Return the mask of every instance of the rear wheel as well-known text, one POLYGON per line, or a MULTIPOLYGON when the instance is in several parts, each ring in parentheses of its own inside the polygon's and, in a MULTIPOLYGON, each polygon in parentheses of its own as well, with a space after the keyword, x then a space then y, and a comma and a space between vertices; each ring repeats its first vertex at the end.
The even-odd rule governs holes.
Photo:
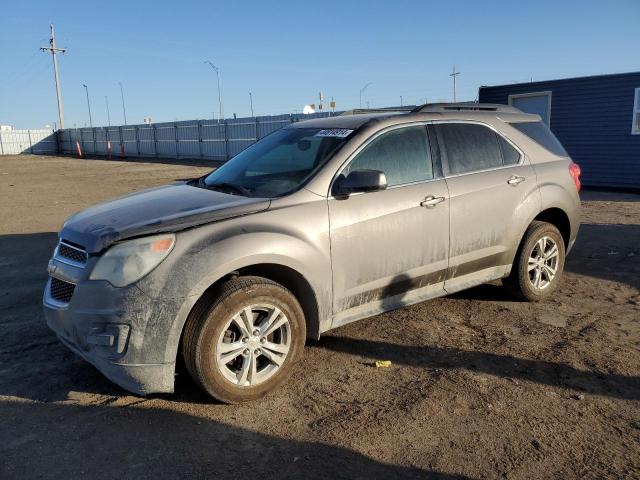
POLYGON ((238 403, 261 398, 279 385, 289 376, 294 362, 302 352, 306 334, 304 317, 301 307, 291 292, 280 285, 265 278, 248 276, 232 278, 222 285, 220 293, 209 307, 196 307, 185 327, 183 343, 183 354, 188 371, 201 388, 217 399, 227 403, 238 403))
POLYGON ((565 248, 562 236, 556 227, 549 223, 534 221, 527 230, 522 241, 509 277, 503 279, 503 284, 512 294, 521 299, 529 301, 539 301, 551 295, 558 286, 563 270, 565 258, 565 248))

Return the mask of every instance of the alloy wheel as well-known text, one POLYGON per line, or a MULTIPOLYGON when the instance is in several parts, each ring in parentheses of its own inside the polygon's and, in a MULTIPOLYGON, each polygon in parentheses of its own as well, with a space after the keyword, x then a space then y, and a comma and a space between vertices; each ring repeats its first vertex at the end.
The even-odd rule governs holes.
POLYGON ((534 289, 543 290, 551 284, 556 275, 558 266, 559 254, 559 250, 555 240, 548 236, 542 236, 535 244, 529 256, 528 263, 528 270, 529 280, 534 289))
POLYGON ((218 368, 226 379, 233 384, 238 386, 253 387, 266 381, 277 372, 287 357, 291 347, 291 326, 286 314, 273 305, 265 304, 254 304, 246 307, 232 316, 223 330, 217 343, 216 363, 218 368))

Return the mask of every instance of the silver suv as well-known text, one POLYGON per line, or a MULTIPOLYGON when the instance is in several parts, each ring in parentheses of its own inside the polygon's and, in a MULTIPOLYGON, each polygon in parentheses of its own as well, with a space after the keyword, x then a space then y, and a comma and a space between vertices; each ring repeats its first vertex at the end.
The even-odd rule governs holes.
POLYGON ((176 360, 180 354, 195 382, 212 396, 227 403, 258 399, 286 380, 307 339, 347 323, 498 279, 518 298, 535 302, 551 294, 558 286, 566 255, 574 243, 579 225, 579 169, 540 118, 507 106, 474 104, 429 104, 410 111, 354 112, 335 117, 300 122, 271 133, 205 177, 138 192, 82 211, 66 221, 49 267, 50 276, 43 295, 47 323, 65 344, 119 385, 138 394, 173 391, 176 360))

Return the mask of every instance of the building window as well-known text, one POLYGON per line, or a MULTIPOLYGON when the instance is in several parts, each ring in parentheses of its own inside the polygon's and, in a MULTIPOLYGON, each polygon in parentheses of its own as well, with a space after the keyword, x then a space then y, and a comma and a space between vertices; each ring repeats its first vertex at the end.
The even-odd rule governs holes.
POLYGON ((508 104, 520 109, 525 113, 538 114, 546 125, 550 127, 551 113, 551 109, 552 91, 545 91, 541 92, 532 92, 508 95, 508 104))
POLYGON ((634 106, 633 113, 632 128, 631 133, 634 135, 640 135, 640 87, 635 89, 634 106))

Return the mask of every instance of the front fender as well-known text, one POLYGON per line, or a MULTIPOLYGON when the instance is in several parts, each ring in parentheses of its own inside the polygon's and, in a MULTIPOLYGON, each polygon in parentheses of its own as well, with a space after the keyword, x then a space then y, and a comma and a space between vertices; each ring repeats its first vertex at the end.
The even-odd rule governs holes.
MULTIPOLYGON (((248 221, 247 217, 178 233, 173 253, 139 286, 152 296, 162 295, 163 300, 172 300, 176 310, 167 326, 167 341, 164 354, 166 361, 175 361, 182 329, 191 310, 207 289, 226 275, 246 267, 267 264, 274 264, 294 270, 308 282, 317 300, 319 329, 326 329, 331 319, 331 309, 332 283, 328 228, 317 221, 315 225, 288 221, 287 225, 293 225, 286 230, 278 220, 265 221, 266 213, 248 221), (279 229, 268 231, 268 225, 280 225, 279 229)), ((270 215, 283 215, 287 212, 270 212, 270 215)), ((310 219, 324 218, 317 215, 308 215, 310 219)))

